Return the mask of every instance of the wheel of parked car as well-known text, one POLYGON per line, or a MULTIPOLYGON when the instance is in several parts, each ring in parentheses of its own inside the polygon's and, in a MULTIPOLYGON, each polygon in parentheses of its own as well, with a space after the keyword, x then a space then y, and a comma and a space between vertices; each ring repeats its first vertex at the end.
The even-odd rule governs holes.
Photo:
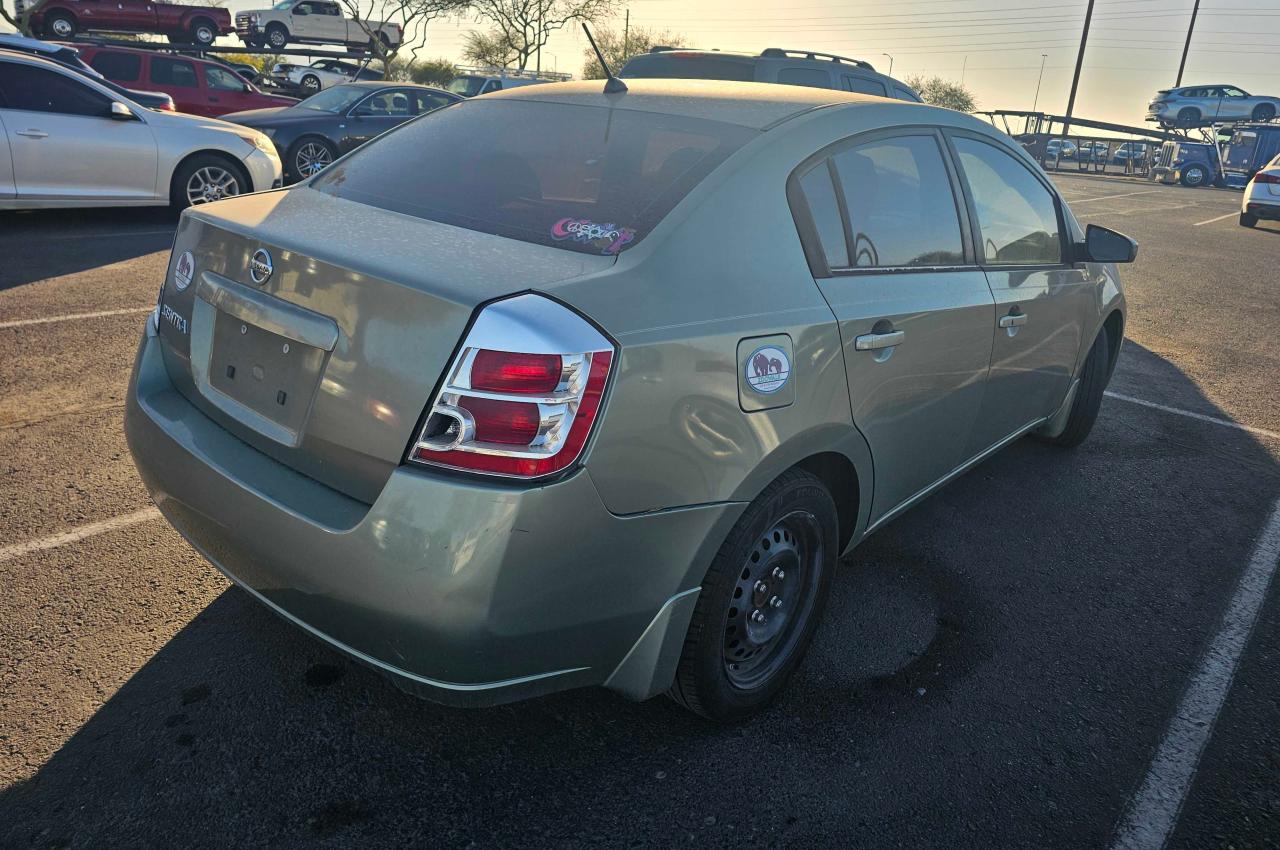
POLYGON ((1241 226, 1252 228, 1256 226, 1258 219, 1256 216, 1251 214, 1242 212, 1239 217, 1239 222, 1241 226))
POLYGON ((217 29, 215 25, 207 19, 201 18, 193 22, 190 31, 192 40, 197 44, 204 46, 211 45, 217 36, 217 29))
POLYGON ((1209 174, 1207 169, 1200 165, 1191 165, 1182 171, 1181 182, 1184 186, 1191 187, 1199 187, 1205 185, 1209 179, 1209 174))
POLYGON ((266 29, 266 40, 268 45, 273 48, 280 49, 288 45, 289 33, 284 25, 277 23, 270 23, 266 29))
POLYGON ((212 154, 200 154, 186 161, 175 173, 171 185, 171 205, 177 210, 238 195, 249 190, 248 181, 239 169, 223 158, 212 154))
POLYGON ((823 483, 809 472, 793 469, 776 479, 748 507, 716 554, 701 588, 669 695, 682 705, 710 719, 726 722, 744 718, 769 703, 800 663, 811 640, 827 596, 838 555, 838 521, 835 503, 823 483))
POLYGON ((295 180, 305 179, 319 172, 333 162, 337 155, 337 151, 331 143, 319 136, 305 136, 294 143, 287 156, 286 165, 290 169, 295 180))
POLYGON ((75 18, 68 12, 57 10, 47 16, 45 22, 45 28, 47 32, 60 39, 69 39, 75 36, 78 28, 75 18))
POLYGON ((1045 442, 1068 448, 1079 445, 1087 438, 1097 418, 1104 392, 1109 379, 1110 363, 1110 352, 1108 331, 1104 326, 1099 331, 1087 357, 1063 431, 1056 436, 1044 438, 1045 442))
POLYGON ((1268 121, 1276 116, 1276 107, 1271 104, 1264 103, 1255 107, 1252 113, 1252 120, 1259 121, 1268 121))
POLYGON ((1199 109, 1192 107, 1186 107, 1179 111, 1177 117, 1177 125, 1181 127, 1191 127, 1200 123, 1201 119, 1201 113, 1199 109))
POLYGON ((308 95, 318 92, 321 88, 321 83, 319 77, 314 74, 306 74, 301 78, 300 85, 303 91, 308 95))

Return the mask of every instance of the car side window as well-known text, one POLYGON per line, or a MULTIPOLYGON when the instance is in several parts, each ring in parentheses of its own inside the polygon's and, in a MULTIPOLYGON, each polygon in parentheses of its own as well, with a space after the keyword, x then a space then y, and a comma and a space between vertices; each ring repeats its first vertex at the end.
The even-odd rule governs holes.
POLYGON ((843 77, 843 88, 848 91, 879 96, 888 96, 884 84, 878 81, 846 73, 843 77))
POLYGON ((829 72, 825 70, 801 68, 785 68, 778 71, 777 82, 781 84, 823 88, 830 88, 831 80, 829 72))
POLYGON ((964 261, 963 241, 952 185, 936 138, 932 134, 891 138, 863 143, 836 153, 833 158, 846 206, 852 239, 850 247, 852 267, 915 267, 961 265, 964 261))
POLYGON ((1222 92, 1228 97, 1247 97, 1248 95, 1243 91, 1237 88, 1231 87, 1225 87, 1222 92))
POLYGON ((971 193, 981 234, 980 255, 986 264, 1015 265, 1059 264, 1063 259, 1058 212, 1055 197, 1028 168, 995 145, 959 136, 954 141, 960 164, 971 193))
POLYGON ((803 175, 798 182, 808 207, 828 266, 832 268, 840 268, 849 266, 845 234, 838 201, 827 160, 823 159, 803 175))
POLYGON ((150 80, 155 84, 189 88, 199 88, 194 64, 189 61, 157 56, 151 56, 150 80))
POLYGON ((895 96, 899 99, 911 102, 921 102, 919 97, 916 94, 909 90, 904 88, 895 86, 895 96))
POLYGON ((453 102, 451 99, 442 96, 427 92, 415 92, 413 113, 416 115, 425 113, 448 105, 453 102))
POLYGON ((20 64, 0 63, 0 91, 8 105, 9 109, 87 117, 106 117, 111 106, 108 98, 72 79, 54 71, 20 64))
POLYGON ((211 66, 204 66, 205 77, 206 83, 210 89, 221 91, 238 92, 244 92, 244 81, 233 73, 224 69, 211 66))
POLYGON ((108 79, 122 83, 135 82, 140 79, 142 62, 139 55, 109 51, 104 51, 95 55, 89 65, 108 79))

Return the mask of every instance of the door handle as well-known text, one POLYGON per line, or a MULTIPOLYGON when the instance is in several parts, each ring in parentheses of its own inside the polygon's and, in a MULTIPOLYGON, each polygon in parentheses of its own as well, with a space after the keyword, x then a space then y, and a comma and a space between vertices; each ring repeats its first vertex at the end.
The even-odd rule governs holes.
POLYGON ((882 333, 873 333, 857 336, 855 340, 855 350, 866 351, 889 348, 899 345, 905 339, 905 334, 902 330, 882 333))
POLYGON ((26 137, 40 139, 48 137, 49 133, 36 129, 28 129, 26 130, 16 131, 18 135, 26 137))
POLYGON ((1000 328, 1007 328, 1018 327, 1027 324, 1029 317, 1025 314, 1020 313, 1016 314, 1010 314, 1000 317, 998 324, 1000 328))

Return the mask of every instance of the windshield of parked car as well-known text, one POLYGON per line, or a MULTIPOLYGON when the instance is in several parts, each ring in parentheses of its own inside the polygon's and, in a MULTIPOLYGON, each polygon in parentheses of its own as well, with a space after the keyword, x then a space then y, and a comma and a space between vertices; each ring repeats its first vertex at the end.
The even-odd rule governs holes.
POLYGON ((366 145, 310 182, 311 189, 379 208, 514 239, 590 253, 614 255, 643 239, 682 198, 732 153, 757 134, 755 130, 715 121, 615 108, 479 98, 433 112, 366 145))
POLYGON ((300 108, 337 114, 344 111, 365 95, 369 93, 369 89, 355 86, 344 86, 340 85, 320 92, 296 104, 296 108, 300 108))
POLYGON ((478 94, 487 79, 483 77, 467 76, 455 77, 448 85, 447 90, 465 97, 472 97, 478 94))
POLYGON ((283 0, 273 6, 273 10, 278 10, 283 11, 291 9, 296 0, 283 0))

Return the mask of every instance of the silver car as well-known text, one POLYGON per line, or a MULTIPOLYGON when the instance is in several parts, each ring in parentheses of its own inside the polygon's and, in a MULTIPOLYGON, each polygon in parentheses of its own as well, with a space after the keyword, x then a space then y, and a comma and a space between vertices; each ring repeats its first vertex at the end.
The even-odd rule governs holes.
POLYGON ((1268 121, 1280 113, 1280 97, 1251 95, 1238 87, 1227 85, 1191 86, 1159 91, 1149 105, 1146 120, 1156 122, 1165 127, 1196 127, 1220 122, 1244 120, 1268 121))
POLYGON ((1091 429, 1122 341, 1126 305, 1114 263, 1133 260, 1136 244, 1095 224, 1083 230, 1040 169, 1012 140, 965 113, 826 89, 686 80, 630 80, 628 92, 604 94, 598 81, 529 87, 473 99, 402 125, 295 187, 191 209, 181 219, 157 310, 145 328, 127 397, 126 432, 140 475, 162 513, 215 566, 271 610, 418 694, 450 704, 485 705, 595 684, 639 700, 665 692, 705 717, 728 721, 756 712, 784 685, 813 637, 838 561, 868 535, 1001 447, 1029 433, 1061 446, 1078 445, 1091 429))

